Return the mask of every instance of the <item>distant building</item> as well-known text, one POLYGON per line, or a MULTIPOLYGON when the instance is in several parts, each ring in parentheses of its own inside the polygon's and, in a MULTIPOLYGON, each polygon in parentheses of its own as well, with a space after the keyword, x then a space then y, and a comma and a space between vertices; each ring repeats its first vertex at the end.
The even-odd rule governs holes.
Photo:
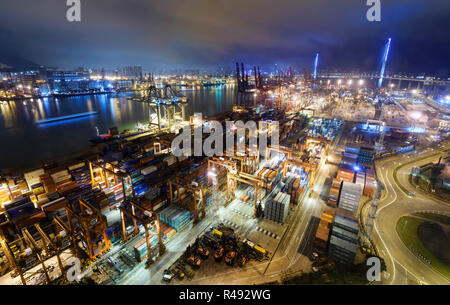
POLYGON ((119 76, 126 78, 137 79, 142 79, 143 75, 142 68, 141 66, 126 66, 118 69, 119 76))
POLYGON ((39 87, 41 94, 45 95, 49 93, 69 93, 92 92, 96 92, 109 91, 114 87, 112 82, 108 80, 100 79, 95 80, 90 78, 90 72, 84 68, 80 68, 73 71, 49 70, 46 71, 47 86, 41 84, 39 87))

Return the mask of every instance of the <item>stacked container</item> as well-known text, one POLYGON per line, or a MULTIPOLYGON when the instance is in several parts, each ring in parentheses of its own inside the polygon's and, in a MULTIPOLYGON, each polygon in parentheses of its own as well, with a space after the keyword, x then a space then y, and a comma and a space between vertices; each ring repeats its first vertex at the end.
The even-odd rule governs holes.
POLYGON ((74 181, 75 181, 80 185, 87 184, 91 182, 91 178, 89 168, 84 164, 86 163, 82 162, 68 167, 68 169, 74 181))
POLYGON ((353 263, 356 254, 357 242, 358 228, 359 230, 358 221, 355 214, 351 211, 340 208, 336 209, 336 215, 334 221, 333 228, 330 240, 329 253, 332 258, 339 262, 345 264, 349 264, 353 263))
POLYGON ((327 246, 333 221, 334 219, 334 213, 335 215, 334 209, 329 209, 326 208, 323 212, 318 227, 315 237, 314 245, 316 249, 324 251, 327 249, 327 246))
POLYGON ((45 173, 44 169, 39 169, 37 170, 25 173, 24 176, 25 179, 30 189, 33 189, 33 186, 40 184, 40 176, 45 174, 45 173))
POLYGON ((282 191, 291 195, 291 204, 295 204, 301 194, 304 188, 300 188, 301 178, 301 177, 290 176, 285 179, 285 185, 282 190, 282 191))
POLYGON ((358 144, 354 143, 349 143, 346 145, 345 152, 347 153, 351 153, 357 155, 359 153, 359 149, 360 149, 358 144))
POLYGON ((288 215, 290 200, 292 195, 281 192, 277 192, 274 198, 270 198, 266 201, 264 209, 264 214, 266 218, 276 222, 283 223, 288 215))
MULTIPOLYGON (((141 240, 133 247, 136 260, 140 262, 144 260, 147 257, 148 251, 147 245, 146 238, 144 238, 141 240)), ((155 234, 149 234, 149 239, 150 247, 151 249, 157 246, 158 242, 158 236, 155 234)))
POLYGON ((345 209, 351 211, 356 214, 357 210, 358 212, 359 203, 362 191, 362 186, 359 184, 351 183, 344 181, 342 184, 342 186, 339 199, 339 207, 343 209, 345 209))
POLYGON ((166 224, 178 231, 181 229, 189 222, 190 218, 190 213, 187 211, 178 206, 174 205, 169 205, 160 212, 160 221, 161 221, 166 224))
POLYGON ((359 172, 357 172, 356 179, 355 183, 358 184, 360 184, 363 188, 365 184, 365 176, 366 176, 365 172, 361 171, 359 172))
POLYGON ((141 197, 142 196, 148 191, 148 187, 146 183, 145 182, 145 178, 143 174, 141 174, 141 172, 137 170, 136 170, 131 173, 132 181, 134 189, 135 194, 137 197, 141 197))
POLYGON ((369 167, 373 160, 374 155, 374 151, 373 148, 364 148, 362 147, 359 152, 358 157, 358 163, 366 167, 369 167))
POLYGON ((329 195, 327 203, 330 207, 336 208, 338 205, 339 196, 342 182, 341 180, 334 178, 331 186, 329 195))
POLYGON ((162 236, 164 240, 170 239, 172 237, 176 234, 176 230, 169 226, 163 223, 160 223, 160 229, 162 236))
POLYGON ((355 172, 351 170, 346 168, 341 167, 338 171, 337 178, 339 180, 349 182, 353 182, 354 180, 355 172))
POLYGON ((376 182, 374 172, 372 169, 367 169, 366 173, 364 189, 363 192, 364 196, 371 197, 373 197, 376 185, 376 182))

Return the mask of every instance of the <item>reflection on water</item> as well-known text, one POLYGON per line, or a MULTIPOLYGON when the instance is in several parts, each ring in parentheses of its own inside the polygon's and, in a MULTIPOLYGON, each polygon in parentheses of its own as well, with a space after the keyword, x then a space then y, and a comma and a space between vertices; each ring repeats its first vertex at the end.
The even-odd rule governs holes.
MULTIPOLYGON (((121 130, 133 128, 138 121, 143 122, 147 121, 149 108, 146 104, 127 100, 133 94, 125 93, 117 97, 109 95, 97 95, 60 98, 45 98, 24 102, 20 101, 4 102, 0 104, 0 138, 2 146, 0 150, 0 169, 9 168, 22 168, 37 165, 41 162, 66 154, 80 151, 88 148, 90 144, 88 140, 96 135, 96 126, 102 134, 107 132, 110 127, 116 126, 121 130), (97 115, 43 124, 35 124, 39 120, 91 111, 98 111, 97 115)), ((195 90, 187 89, 182 91, 188 98, 190 103, 187 109, 187 113, 201 112, 205 115, 211 115, 231 110, 236 98, 236 86, 221 86, 220 87, 204 88, 195 90)))

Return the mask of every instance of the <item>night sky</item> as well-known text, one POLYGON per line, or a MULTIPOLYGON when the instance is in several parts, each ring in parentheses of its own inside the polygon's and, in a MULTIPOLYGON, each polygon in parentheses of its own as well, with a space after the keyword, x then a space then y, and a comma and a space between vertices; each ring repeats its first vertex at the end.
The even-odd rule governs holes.
POLYGON ((2 0, 0 4, 0 63, 18 57, 45 65, 67 68, 85 67, 113 69, 125 65, 142 65, 146 70, 173 68, 212 68, 223 67, 231 70, 236 59, 251 65, 258 64, 267 69, 275 64, 280 66, 291 65, 296 69, 311 68, 315 53, 320 52, 319 68, 370 71, 377 71, 383 46, 388 37, 392 37, 392 47, 387 72, 427 73, 442 76, 450 76, 450 17, 450 0, 381 0, 381 22, 368 22, 366 18, 366 0, 135 0, 81 0, 81 22, 67 22, 66 17, 66 0, 2 0))

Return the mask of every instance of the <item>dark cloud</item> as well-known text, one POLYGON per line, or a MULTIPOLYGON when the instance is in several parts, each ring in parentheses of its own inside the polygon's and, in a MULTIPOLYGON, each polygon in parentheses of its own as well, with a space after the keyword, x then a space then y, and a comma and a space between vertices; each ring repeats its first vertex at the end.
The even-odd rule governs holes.
POLYGON ((141 64, 148 69, 171 66, 188 67, 210 67, 227 65, 231 67, 235 60, 245 60, 251 64, 270 65, 275 63, 292 65, 297 68, 311 65, 315 52, 321 52, 321 68, 376 70, 383 45, 388 37, 393 39, 392 57, 387 69, 416 72, 448 73, 449 25, 450 1, 436 0, 382 0, 382 22, 369 23, 366 19, 366 0, 193 0, 186 1, 178 0, 82 0, 82 23, 70 23, 65 20, 66 0, 3 0, 0 5, 0 38, 2 42, 2 53, 18 55, 42 64, 70 67, 84 66, 112 68, 127 64, 141 64))

